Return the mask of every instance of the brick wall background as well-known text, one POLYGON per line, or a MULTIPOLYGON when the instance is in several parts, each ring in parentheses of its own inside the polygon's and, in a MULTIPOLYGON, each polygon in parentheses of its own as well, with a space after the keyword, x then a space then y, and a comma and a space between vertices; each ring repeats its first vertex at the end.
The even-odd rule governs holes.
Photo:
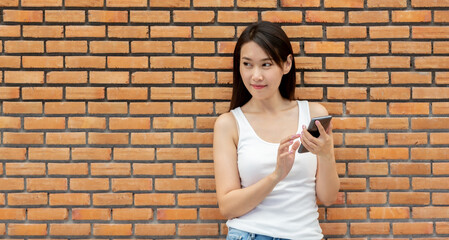
POLYGON ((293 42, 298 71, 297 98, 323 102, 334 118, 336 154, 342 185, 338 202, 330 208, 319 207, 322 227, 327 239, 379 239, 383 238, 416 239, 447 239, 449 235, 449 41, 449 0, 109 0, 0 0, 1 14, 0 37, 1 99, 0 194, 0 234, 5 238, 22 239, 63 238, 163 238, 212 239, 225 237, 225 222, 218 212, 214 189, 212 154, 212 130, 215 117, 227 110, 231 91, 232 52, 237 36, 248 23, 260 20, 279 21, 293 42))

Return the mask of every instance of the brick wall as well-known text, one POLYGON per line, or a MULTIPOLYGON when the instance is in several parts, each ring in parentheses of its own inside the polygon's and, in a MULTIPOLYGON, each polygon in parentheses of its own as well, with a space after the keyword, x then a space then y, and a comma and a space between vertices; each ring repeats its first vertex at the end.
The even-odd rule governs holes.
POLYGON ((1 99, 0 194, 0 234, 7 238, 165 238, 212 239, 226 236, 226 226, 218 211, 214 188, 212 154, 212 130, 215 117, 227 110, 231 91, 232 52, 237 36, 248 23, 260 20, 280 22, 292 41, 298 71, 297 98, 323 102, 334 117, 336 156, 342 184, 338 202, 330 208, 320 207, 320 220, 327 239, 355 239, 402 238, 442 239, 449 237, 449 42, 449 0, 143 0, 0 0, 1 14, 0 37, 1 99))

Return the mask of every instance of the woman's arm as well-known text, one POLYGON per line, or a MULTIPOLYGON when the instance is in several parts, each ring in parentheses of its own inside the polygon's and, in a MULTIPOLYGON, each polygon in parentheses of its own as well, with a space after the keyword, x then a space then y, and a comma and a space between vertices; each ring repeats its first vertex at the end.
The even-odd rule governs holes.
MULTIPOLYGON (((301 139, 304 143, 305 147, 311 152, 317 155, 318 160, 318 164, 316 178, 316 193, 318 198, 324 205, 328 206, 334 203, 337 199, 340 183, 336 168, 332 130, 332 122, 326 131, 318 120, 316 124, 320 132, 320 138, 315 138, 306 131, 303 131, 303 135, 301 139)), ((323 116, 328 115, 327 111, 321 104, 315 103, 310 103, 310 107, 311 117, 323 116)), ((304 126, 303 130, 306 130, 304 126)))
POLYGON ((287 175, 291 168, 293 161, 291 161, 291 166, 288 165, 290 159, 294 160, 294 153, 299 146, 298 140, 292 147, 292 151, 287 151, 292 144, 291 142, 300 136, 296 136, 287 138, 281 142, 278 154, 278 165, 275 171, 249 187, 241 188, 240 180, 237 163, 237 150, 238 134, 237 125, 232 113, 226 113, 217 118, 214 129, 213 156, 214 160, 216 189, 218 202, 220 211, 223 216, 230 219, 244 215, 253 209, 268 196, 280 180, 281 181, 287 175))

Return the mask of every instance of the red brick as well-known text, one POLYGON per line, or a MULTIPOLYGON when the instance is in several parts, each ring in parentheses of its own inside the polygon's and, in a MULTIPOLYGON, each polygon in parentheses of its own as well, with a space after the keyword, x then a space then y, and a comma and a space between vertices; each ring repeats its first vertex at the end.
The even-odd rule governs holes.
POLYGON ((406 219, 410 218, 410 209, 407 207, 370 207, 369 214, 370 218, 373 219, 406 219))
POLYGON ((54 193, 50 194, 49 199, 50 206, 87 206, 91 204, 91 199, 90 194, 86 193, 54 193))
POLYGON ((93 37, 102 38, 106 36, 106 27, 104 26, 89 26, 85 25, 87 26, 66 26, 65 30, 65 34, 66 38, 72 38, 89 37, 93 37))
POLYGON ((97 194, 93 194, 93 205, 98 206, 105 206, 114 205, 119 206, 132 205, 133 200, 132 193, 95 193, 97 194))
POLYGON ((407 26, 374 26, 369 29, 370 38, 375 39, 384 39, 405 38, 409 38, 410 34, 410 28, 407 26))
POLYGON ((48 198, 47 193, 9 193, 7 198, 8 204, 8 205, 12 206, 31 205, 47 205, 48 201, 48 198))
POLYGON ((220 212, 218 208, 201 208, 199 211, 199 215, 201 220, 226 220, 226 219, 220 212))
POLYGON ((447 207, 435 207, 431 206, 433 207, 413 207, 412 210, 412 217, 415 219, 443 219, 448 217, 449 215, 449 208, 447 207))
POLYGON ((70 190, 75 191, 105 191, 109 190, 109 179, 101 178, 86 178, 88 179, 80 178, 73 178, 71 179, 70 180, 70 190))
POLYGON ((213 176, 214 174, 214 168, 212 163, 177 163, 176 166, 176 175, 179 176, 213 176))
POLYGON ((178 234, 182 236, 192 236, 205 235, 210 236, 217 235, 219 230, 218 229, 218 225, 215 223, 202 223, 200 224, 180 224, 178 227, 178 234))
POLYGON ((155 10, 149 11, 135 11, 131 10, 130 13, 130 22, 135 23, 166 23, 170 22, 170 11, 159 11, 155 10))
POLYGON ((74 175, 83 176, 87 176, 88 174, 88 168, 87 163, 48 163, 48 175, 51 176, 61 175, 65 175, 76 176, 74 175))
POLYGON ((46 147, 44 148, 29 148, 28 155, 29 160, 69 160, 70 156, 70 149, 68 148, 50 148, 46 147))
POLYGON ((447 129, 449 118, 443 118, 445 117, 439 118, 423 118, 415 117, 417 118, 412 118, 411 125, 412 129, 447 129))
POLYGON ((402 235, 421 234, 432 234, 433 232, 433 223, 429 222, 411 222, 407 223, 393 223, 393 234, 396 235, 402 235))
POLYGON ((191 27, 183 26, 151 26, 150 29, 150 37, 153 38, 190 38, 191 36, 191 27))
POLYGON ((92 163, 91 166, 91 175, 94 176, 129 176, 131 173, 131 167, 129 163, 92 163))
POLYGON ((163 69, 170 68, 170 69, 175 68, 191 68, 191 57, 177 56, 157 56, 153 57, 154 56, 150 57, 150 66, 152 69, 155 68, 159 68, 163 69))
POLYGON ((155 150, 152 148, 114 148, 113 151, 114 160, 117 161, 150 161, 154 160, 155 150))
POLYGON ((26 216, 26 209, 10 208, 2 208, 4 209, 0 209, 0 219, 3 220, 19 220, 24 221, 26 216))
POLYGON ((98 208, 73 208, 72 211, 72 219, 75 220, 110 220, 111 218, 111 211, 110 209, 98 208))
POLYGON ((216 193, 181 193, 183 194, 178 194, 178 205, 181 206, 193 206, 212 205, 217 205, 216 193))
POLYGON ((197 217, 197 209, 177 209, 159 208, 157 211, 157 219, 160 220, 195 220, 197 217))
POLYGON ((386 100, 390 99, 401 100, 406 100, 410 99, 410 88, 396 87, 382 88, 378 87, 380 88, 371 88, 370 95, 370 99, 375 100, 386 100))
POLYGON ((91 234, 91 228, 90 224, 82 224, 79 223, 75 224, 50 224, 50 229, 49 234, 55 236, 87 236, 91 234))
POLYGON ((354 223, 350 223, 350 234, 355 235, 377 235, 381 234, 385 235, 390 233, 390 225, 389 223, 379 222, 368 222, 362 223, 352 222, 354 223))
POLYGON ((429 39, 427 38, 434 39, 446 39, 448 34, 449 34, 449 27, 443 26, 413 26, 412 29, 412 38, 415 39, 429 39))
POLYGON ((392 1, 374 0, 367 0, 367 4, 368 8, 406 8, 407 6, 407 0, 396 0, 392 1))
POLYGON ((125 208, 127 209, 121 208, 116 208, 112 210, 113 216, 113 220, 120 221, 133 221, 144 220, 148 221, 153 219, 153 210, 149 208, 125 208))
POLYGON ((85 13, 84 11, 74 10, 45 10, 45 21, 48 22, 63 22, 70 23, 74 22, 78 23, 82 23, 86 21, 85 13))
POLYGON ((142 103, 138 102, 133 102, 135 103, 130 103, 130 114, 134 115, 149 114, 169 114, 170 112, 170 103, 168 102, 146 102, 142 103))
POLYGON ((147 26, 108 26, 108 37, 113 38, 148 38, 149 36, 149 30, 147 26))
MULTIPOLYGON (((11 190, 24 190, 24 179, 16 178, 4 178, 0 179, 0 190, 4 191, 11 190)), ((3 214, 0 214, 0 219, 2 215, 3 214)), ((1 169, 3 172, 3 167, 1 169)))
POLYGON ((363 8, 364 6, 364 1, 362 0, 347 0, 343 1, 339 0, 324 0, 324 7, 327 8, 363 8))
POLYGON ((136 179, 128 178, 119 178, 115 179, 112 179, 112 191, 114 192, 127 191, 151 191, 152 189, 152 179, 144 179, 140 178, 136 179))
POLYGON ((82 99, 89 100, 100 99, 104 99, 105 95, 105 91, 104 87, 67 87, 66 90, 66 98, 68 99, 75 100, 82 99))
POLYGON ((349 23, 358 23, 356 24, 365 23, 388 23, 389 21, 389 15, 388 11, 349 11, 348 15, 349 17, 349 23))
POLYGON ((386 113, 387 106, 385 102, 347 102, 346 105, 346 112, 347 114, 356 115, 364 114, 375 115, 385 115, 386 113))
POLYGON ((320 225, 322 229, 322 233, 326 235, 345 235, 347 232, 347 223, 320 223, 320 225))
POLYGON ((131 236, 132 234, 132 224, 93 224, 93 235, 98 236, 131 236))
POLYGON ((388 164, 386 163, 349 163, 348 166, 348 175, 360 175, 365 176, 388 175, 388 164))
POLYGON ((231 38, 235 37, 236 32, 235 31, 235 27, 229 26, 194 26, 193 31, 194 37, 197 38, 231 38))
POLYGON ((387 54, 389 51, 389 43, 385 41, 351 41, 349 44, 349 53, 352 54, 387 54))
POLYGON ((41 176, 45 175, 45 164, 43 163, 6 163, 5 166, 5 172, 7 176, 25 175, 30 176, 41 176))
MULTIPOLYGON (((4 43, 5 47, 5 52, 8 53, 43 53, 44 51, 44 42, 42 41, 7 41, 4 43)), ((24 72, 24 74, 27 73, 34 73, 32 72, 24 72)))
POLYGON ((345 19, 345 13, 341 11, 320 11, 308 10, 310 11, 306 11, 306 13, 305 18, 306 22, 310 22, 329 23, 344 23, 345 19))
POLYGON ((174 194, 170 193, 151 193, 149 194, 135 194, 134 200, 135 204, 135 206, 157 206, 161 205, 168 206, 174 206, 175 204, 175 198, 174 194))
POLYGON ((404 22, 408 23, 421 22, 430 22, 432 17, 431 11, 425 10, 413 10, 411 11, 392 11, 392 21, 395 22, 399 22, 404 23, 404 22))
POLYGON ((323 30, 321 26, 283 26, 282 28, 285 32, 289 38, 322 38, 323 36, 323 30))
POLYGON ((96 54, 103 53, 129 53, 129 43, 124 41, 91 41, 90 44, 89 51, 96 54))
POLYGON ((152 0, 150 3, 150 7, 156 7, 179 8, 183 8, 190 7, 190 0, 174 0, 170 1, 158 0, 152 0))
POLYGON ((12 10, 6 9, 4 10, 3 11, 3 21, 6 22, 23 22, 27 23, 34 22, 43 22, 43 11, 33 10, 12 10))
POLYGON ((362 220, 367 218, 367 212, 365 208, 328 208, 327 211, 327 219, 330 220, 338 220, 353 219, 362 220))
POLYGON ((420 145, 427 144, 427 134, 425 133, 388 133, 388 140, 387 140, 389 145, 420 145))
POLYGON ((129 0, 125 1, 119 0, 107 0, 106 2, 106 6, 109 7, 147 7, 147 1, 145 0, 129 0))
POLYGON ((135 87, 108 87, 107 90, 107 95, 108 100, 147 100, 148 98, 148 90, 147 88, 135 87))
POLYGON ((42 103, 40 102, 5 102, 4 100, 3 105, 3 112, 6 114, 42 114, 43 110, 42 103))
POLYGON ((409 179, 405 177, 394 177, 396 178, 390 177, 374 177, 370 178, 370 188, 374 190, 402 190, 409 189, 410 187, 409 179))
POLYGON ((263 21, 267 21, 279 23, 301 23, 302 21, 302 12, 300 11, 264 11, 261 13, 261 17, 263 21))
POLYGON ((409 204, 418 205, 428 205, 430 202, 430 195, 429 193, 421 192, 391 192, 390 195, 390 204, 402 204, 411 205, 409 204))
POLYGON ((6 144, 43 144, 43 133, 30 133, 8 132, 4 132, 3 135, 3 143, 6 144))
POLYGON ((131 51, 134 53, 170 53, 173 51, 172 42, 170 41, 132 41, 131 44, 131 51))
POLYGON ((8 225, 8 234, 11 236, 43 236, 47 235, 47 224, 26 224, 12 223, 8 225))
POLYGON ((97 117, 70 117, 68 120, 68 128, 77 129, 105 129, 106 127, 106 120, 105 118, 97 117))
POLYGON ((128 112, 128 108, 127 103, 123 102, 89 102, 88 105, 88 112, 91 114, 125 114, 128 112))
POLYGON ((176 233, 176 228, 175 224, 135 224, 135 235, 138 236, 147 236, 151 235, 162 236, 174 236, 176 233))
POLYGON ((365 192, 361 193, 355 192, 350 192, 348 193, 347 194, 347 204, 385 204, 387 201, 387 197, 386 193, 378 192, 365 192))
MULTIPOLYGON (((111 149, 109 148, 72 148, 72 160, 111 160, 111 149)), ((96 166, 98 165, 94 165, 92 166, 96 166)))
POLYGON ((326 28, 326 34, 328 39, 337 39, 354 38, 365 39, 367 36, 367 28, 363 26, 330 26, 326 28))
POLYGON ((88 13, 88 21, 91 22, 112 23, 126 23, 128 20, 128 12, 126 11, 120 11, 100 10, 89 10, 88 13))
POLYGON ((431 43, 429 42, 407 42, 395 41, 391 43, 391 49, 392 53, 401 54, 430 54, 431 52, 431 43))
POLYGON ((159 132, 161 133, 132 133, 131 136, 131 144, 134 145, 161 145, 170 144, 171 142, 170 137, 170 133, 165 133, 159 132))
POLYGON ((64 36, 64 30, 63 26, 30 26, 26 25, 28 26, 23 26, 23 37, 38 38, 63 38, 64 36))
POLYGON ((27 211, 28 220, 37 221, 60 220, 67 220, 68 218, 68 209, 62 208, 28 208, 27 211))
POLYGON ((65 6, 68 7, 103 7, 104 5, 104 1, 102 0, 65 0, 65 6))
POLYGON ((328 90, 327 94, 328 99, 357 99, 362 100, 367 98, 367 89, 365 88, 345 88, 329 87, 328 90))
POLYGON ((21 119, 17 117, 0 117, 0 128, 9 129, 20 129, 21 127, 21 119))

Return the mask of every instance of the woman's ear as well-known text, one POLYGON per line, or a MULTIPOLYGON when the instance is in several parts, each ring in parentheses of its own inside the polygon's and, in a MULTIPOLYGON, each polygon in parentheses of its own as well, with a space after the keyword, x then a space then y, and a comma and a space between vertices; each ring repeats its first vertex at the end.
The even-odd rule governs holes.
POLYGON ((286 74, 289 72, 290 72, 290 70, 292 66, 292 59, 293 57, 290 53, 287 57, 286 61, 283 64, 283 73, 286 74))

